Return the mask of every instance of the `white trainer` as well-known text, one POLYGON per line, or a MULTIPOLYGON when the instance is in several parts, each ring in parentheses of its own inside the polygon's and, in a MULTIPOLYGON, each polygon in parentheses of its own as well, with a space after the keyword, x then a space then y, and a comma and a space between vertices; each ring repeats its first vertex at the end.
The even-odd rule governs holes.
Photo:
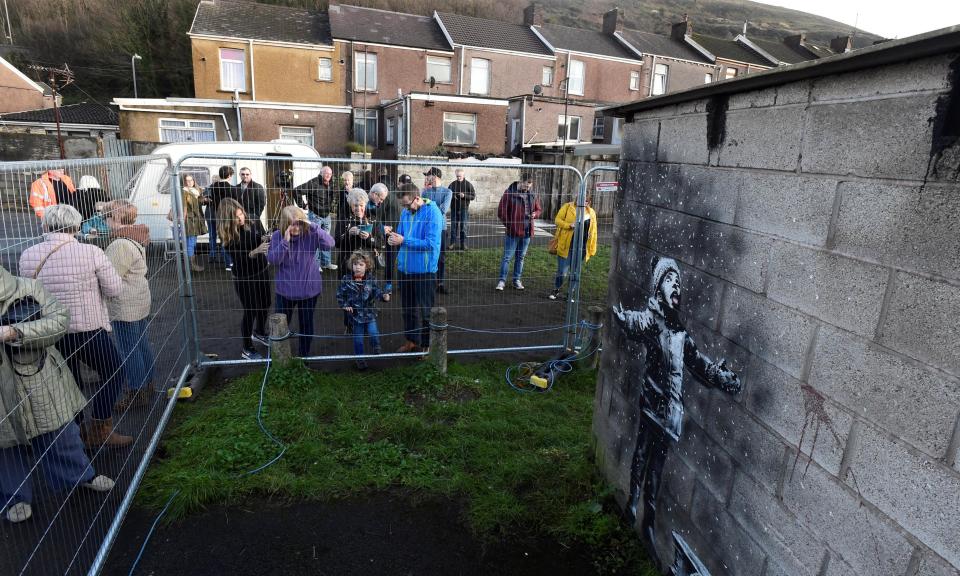
POLYGON ((111 479, 103 475, 98 475, 89 482, 80 484, 81 486, 96 492, 107 492, 113 489, 116 483, 111 479))
POLYGON ((6 519, 12 523, 18 523, 28 520, 32 515, 32 509, 30 505, 24 502, 20 502, 7 509, 6 514, 6 519))
POLYGON ((329 270, 336 270, 338 269, 338 265, 333 263, 330 263, 323 267, 329 270))
POLYGON ((503 281, 499 281, 495 288, 495 290, 499 291, 503 291, 505 287, 505 282, 503 281))
POLYGON ((513 287, 518 290, 524 290, 525 288, 521 281, 518 280, 513 282, 513 287))

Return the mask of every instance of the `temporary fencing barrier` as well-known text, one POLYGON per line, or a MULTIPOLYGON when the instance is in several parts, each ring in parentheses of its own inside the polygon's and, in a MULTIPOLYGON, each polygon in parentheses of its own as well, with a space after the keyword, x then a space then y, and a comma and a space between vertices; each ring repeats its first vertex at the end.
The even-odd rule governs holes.
MULTIPOLYGON (((432 168, 440 172, 438 184, 450 188, 461 169, 476 195, 463 213, 456 209, 460 186, 469 197, 465 183, 452 186, 456 197, 444 220, 441 251, 442 273, 427 286, 397 270, 398 255, 377 225, 367 230, 363 221, 348 224, 350 210, 334 211, 329 232, 340 243, 321 275, 321 293, 311 308, 314 316, 291 314, 291 339, 303 342, 306 361, 362 359, 381 362, 424 353, 420 347, 396 352, 412 338, 408 294, 416 293, 417 303, 447 308, 448 353, 460 355, 513 352, 548 354, 575 347, 581 304, 605 302, 613 219, 607 211, 585 228, 587 196, 611 206, 614 187, 599 185, 617 168, 594 168, 584 177, 572 167, 498 162, 452 162, 231 155, 190 155, 174 163, 164 156, 0 164, 0 263, 13 274, 32 277, 36 270, 19 267, 49 253, 71 235, 47 236, 29 203, 31 186, 51 170, 60 170, 83 190, 73 193, 65 180, 40 182, 78 208, 85 231, 100 229, 100 234, 79 234, 74 241, 98 248, 60 248, 44 263, 57 273, 42 283, 78 318, 95 317, 100 303, 113 297, 109 272, 96 268, 103 251, 121 253, 117 241, 139 253, 127 239, 112 239, 103 225, 116 226, 123 208, 113 203, 98 216, 94 200, 126 199, 137 208, 137 224, 147 225, 150 241, 143 252, 152 306, 132 329, 99 333, 79 323, 57 341, 64 360, 52 356, 60 373, 72 374, 84 395, 79 425, 88 428, 112 415, 114 429, 133 438, 129 448, 91 447, 83 456, 69 402, 69 380, 26 391, 4 381, 0 422, 1 506, 5 512, 24 500, 23 489, 32 485, 31 518, 23 522, 0 521, 0 574, 99 573, 176 401, 164 393, 168 387, 179 388, 193 369, 219 365, 268 364, 267 350, 243 335, 241 294, 254 283, 233 273, 245 271, 242 263, 230 271, 211 233, 188 237, 183 225, 200 205, 208 231, 219 228, 209 197, 224 165, 233 170, 225 179, 234 187, 241 172, 249 172, 265 193, 260 220, 266 231, 278 228, 282 209, 289 204, 303 205, 314 222, 326 215, 303 185, 329 168, 337 200, 352 175, 353 186, 368 192, 379 182, 388 189, 387 202, 396 202, 401 176, 406 175, 418 190, 426 189, 432 168), (362 357, 353 349, 356 324, 337 299, 338 286, 351 283, 344 244, 370 252, 380 289, 390 288, 391 300, 377 302, 381 355, 376 355, 368 338, 362 357), (62 424, 42 437, 5 443, 6 430, 34 415, 43 400, 59 402, 62 424), (569 192, 553 199, 546 212, 536 213, 537 182, 568 181, 569 192), (115 393, 142 382, 144 403, 122 412, 111 411, 115 393), (570 248, 565 260, 549 252, 551 239, 566 236, 570 248), (136 343, 147 343, 152 351, 148 369, 140 371, 136 343), (531 191, 501 201, 506 191, 525 179, 534 183, 531 191), (83 486, 98 474, 110 478, 115 485, 83 486), (349 232, 355 224, 372 233, 372 243, 349 232), (75 299, 81 278, 93 299, 75 299), (196 196, 182 189, 188 174, 196 186, 196 196), (526 245, 522 273, 514 256, 526 245), (110 349, 121 349, 119 367, 112 363, 110 349), (584 245, 589 246, 591 258, 584 266, 584 245), (89 177, 105 184, 99 193, 89 177)), ((282 272, 273 264, 264 303, 270 312, 278 305, 276 294, 306 288, 306 269, 282 272), (280 287, 289 272, 295 278, 280 287)), ((129 279, 144 272, 113 261, 129 279)), ((309 265, 318 268, 328 263, 310 256, 309 265)), ((441 202, 440 192, 430 191, 421 195, 441 202)), ((244 204, 250 198, 230 191, 244 204)), ((380 223, 387 208, 379 206, 380 223)), ((0 311, 10 304, 0 299, 0 311)))

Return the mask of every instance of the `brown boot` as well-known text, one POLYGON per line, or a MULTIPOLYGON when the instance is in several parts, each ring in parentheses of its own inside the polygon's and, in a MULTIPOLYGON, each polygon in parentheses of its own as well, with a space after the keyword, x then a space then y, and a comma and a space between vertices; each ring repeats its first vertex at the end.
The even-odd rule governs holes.
POLYGON ((92 449, 100 447, 102 445, 111 448, 121 448, 130 445, 133 441, 133 437, 120 434, 114 431, 113 418, 103 419, 105 420, 91 419, 81 430, 81 437, 86 447, 92 449))
POLYGON ((201 272, 205 269, 196 256, 192 256, 190 259, 191 272, 201 272))

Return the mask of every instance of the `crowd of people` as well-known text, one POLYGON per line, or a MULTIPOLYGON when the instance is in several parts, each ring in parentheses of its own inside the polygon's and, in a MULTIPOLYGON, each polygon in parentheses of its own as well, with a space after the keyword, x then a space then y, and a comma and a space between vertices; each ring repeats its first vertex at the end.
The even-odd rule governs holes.
MULTIPOLYGON (((22 251, 17 277, 0 267, 0 377, 14 385, 2 387, 0 431, 0 500, 7 519, 17 523, 31 517, 30 446, 33 454, 52 454, 43 469, 51 488, 78 486, 97 491, 111 490, 114 481, 96 473, 83 449, 123 448, 134 439, 115 430, 114 415, 148 403, 154 391, 154 355, 147 336, 152 303, 147 261, 150 229, 138 221, 137 206, 126 200, 110 200, 93 176, 83 175, 78 187, 62 170, 49 170, 32 184, 28 201, 43 225, 43 241, 22 251), (85 395, 78 385, 81 363, 98 376, 98 384, 85 395), (102 240, 96 243, 80 241, 92 235, 102 240)), ((221 166, 217 181, 201 190, 190 173, 182 177, 182 214, 168 214, 176 238, 184 243, 192 272, 201 274, 206 268, 197 254, 197 238, 209 233, 209 266, 221 261, 230 272, 241 310, 240 333, 242 358, 262 359, 256 345, 268 346, 267 319, 271 309, 286 315, 289 325, 297 315, 298 355, 309 357, 314 333, 314 316, 324 271, 340 273, 336 294, 346 332, 352 333, 355 355, 382 353, 377 305, 391 301, 395 288, 399 292, 405 341, 397 352, 426 352, 430 345, 430 313, 437 293, 446 293, 445 252, 468 249, 469 205, 477 197, 475 188, 460 168, 449 186, 441 185, 442 171, 435 167, 424 172, 424 188, 418 188, 406 174, 394 185, 380 180, 366 190, 355 186, 351 171, 338 176, 326 165, 315 178, 287 191, 275 215, 265 214, 268 195, 246 167, 240 169, 238 184, 232 185, 233 167, 221 166)), ((502 194, 496 214, 506 230, 497 291, 505 289, 511 259, 513 288, 521 291, 524 260, 542 210, 532 173, 525 173, 502 194)), ((557 273, 551 299, 556 299, 565 280, 577 218, 573 201, 558 211, 551 252, 557 254, 557 273)), ((589 203, 583 219, 583 260, 597 252, 597 218, 589 203)), ((366 369, 366 362, 358 358, 357 368, 366 369)))

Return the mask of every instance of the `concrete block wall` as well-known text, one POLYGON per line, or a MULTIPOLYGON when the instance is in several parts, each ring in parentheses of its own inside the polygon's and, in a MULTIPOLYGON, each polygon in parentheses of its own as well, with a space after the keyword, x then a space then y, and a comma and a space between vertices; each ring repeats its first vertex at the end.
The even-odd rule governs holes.
MULTIPOLYGON (((684 384, 685 429, 679 442, 670 446, 657 508, 657 549, 666 563, 671 563, 670 529, 682 533, 714 575, 960 575, 960 154, 959 127, 942 127, 960 111, 960 54, 947 54, 644 110, 626 126, 616 209, 610 303, 640 310, 648 297, 649 260, 656 255, 677 259, 683 273, 684 323, 704 354, 726 358, 745 385, 736 397, 706 388, 688 372, 684 384)), ((625 502, 636 435, 645 353, 641 344, 627 339, 609 315, 596 397, 594 431, 598 464, 625 502)))

